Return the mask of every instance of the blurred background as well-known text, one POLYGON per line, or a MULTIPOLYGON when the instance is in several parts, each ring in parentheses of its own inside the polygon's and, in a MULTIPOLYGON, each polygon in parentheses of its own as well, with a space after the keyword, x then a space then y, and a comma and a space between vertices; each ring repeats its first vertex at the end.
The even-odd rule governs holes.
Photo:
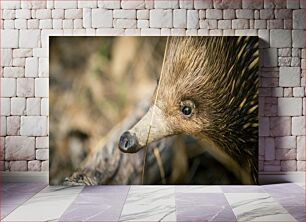
MULTIPOLYGON (((135 108, 140 101, 149 99, 157 85, 161 67, 166 40, 166 37, 50 37, 50 90, 49 94, 50 102, 50 184, 62 184, 65 178, 81 170, 84 161, 89 158, 101 161, 108 161, 102 158, 102 154, 94 149, 108 134, 114 127, 122 122, 135 108), (101 157, 91 157, 97 155, 101 157)), ((190 137, 184 136, 178 139, 175 137, 166 147, 167 152, 159 153, 160 159, 154 158, 150 161, 150 154, 146 174, 146 184, 220 184, 239 183, 232 174, 207 153, 190 137)), ((96 179, 90 184, 124 184, 140 184, 140 167, 136 167, 134 176, 122 174, 135 179, 119 179, 114 175, 106 181, 96 179)), ((124 157, 126 162, 137 162, 141 166, 143 151, 133 157, 127 153, 124 157)), ((95 163, 90 168, 92 172, 100 164, 95 163)), ((148 149, 152 155, 153 149, 148 149)), ((87 165, 92 163, 87 160, 87 165)), ((119 173, 125 169, 119 169, 119 173)), ((112 148, 118 150, 117 146, 112 148)), ((92 175, 97 175, 96 171, 92 175)))

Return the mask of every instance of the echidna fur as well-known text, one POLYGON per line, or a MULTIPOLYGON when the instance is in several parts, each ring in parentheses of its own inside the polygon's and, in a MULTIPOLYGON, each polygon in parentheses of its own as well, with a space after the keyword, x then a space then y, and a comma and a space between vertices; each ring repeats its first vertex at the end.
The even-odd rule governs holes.
POLYGON ((167 51, 165 53, 165 61, 163 71, 163 78, 160 84, 159 94, 157 104, 164 114, 165 118, 175 134, 183 133, 192 135, 198 138, 207 138, 217 145, 220 149, 231 157, 243 168, 248 169, 254 183, 257 183, 258 161, 258 64, 259 57, 258 37, 170 37, 167 51), (196 111, 194 116, 189 119, 182 118, 179 114, 178 109, 180 102, 185 100, 193 100, 196 106, 196 111))

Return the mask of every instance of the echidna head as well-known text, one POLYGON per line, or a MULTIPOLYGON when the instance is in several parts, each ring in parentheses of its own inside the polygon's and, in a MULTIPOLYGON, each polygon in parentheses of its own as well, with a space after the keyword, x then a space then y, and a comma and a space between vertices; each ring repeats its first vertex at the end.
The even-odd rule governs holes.
POLYGON ((164 137, 183 133, 195 136, 202 134, 208 127, 210 123, 209 116, 209 92, 207 86, 208 80, 206 74, 211 69, 205 68, 209 61, 205 57, 205 41, 200 39, 188 38, 181 38, 177 37, 170 40, 167 51, 165 53, 165 61, 162 72, 159 89, 155 93, 154 99, 158 93, 156 104, 152 100, 152 105, 147 113, 134 127, 123 134, 120 139, 119 145, 120 151, 131 153, 136 152, 149 143, 164 137))
POLYGON ((205 140, 234 160, 241 166, 247 168, 254 178, 257 171, 258 113, 258 103, 257 99, 258 93, 258 42, 257 38, 243 37, 188 37, 171 37, 166 51, 159 87, 153 97, 157 96, 156 104, 153 100, 151 107, 145 116, 133 127, 121 136, 119 144, 120 151, 131 153, 136 152, 147 144, 167 136, 184 133, 205 140))
POLYGON ((242 152, 255 156, 258 128, 258 120, 257 113, 258 103, 257 99, 258 93, 258 77, 257 73, 258 55, 258 42, 256 38, 244 37, 171 37, 165 55, 159 87, 156 91, 157 99, 148 112, 136 125, 121 137, 119 147, 124 152, 136 152, 148 143, 163 137, 182 133, 205 139, 224 149, 231 156, 236 155, 236 159, 240 160, 242 152))

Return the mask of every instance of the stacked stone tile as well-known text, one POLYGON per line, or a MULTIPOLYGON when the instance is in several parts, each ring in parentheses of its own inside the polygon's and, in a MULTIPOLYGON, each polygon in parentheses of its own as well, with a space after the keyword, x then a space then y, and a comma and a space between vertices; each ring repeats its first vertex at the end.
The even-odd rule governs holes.
POLYGON ((259 157, 259 165, 260 171, 305 171, 305 115, 306 111, 305 88, 305 46, 304 0, 155 0, 121 0, 37 1, 15 1, 1 1, 1 115, 0 166, 1 170, 22 171, 43 171, 48 170, 48 35, 237 35, 251 35, 260 37, 260 77, 259 120, 260 124, 259 157))

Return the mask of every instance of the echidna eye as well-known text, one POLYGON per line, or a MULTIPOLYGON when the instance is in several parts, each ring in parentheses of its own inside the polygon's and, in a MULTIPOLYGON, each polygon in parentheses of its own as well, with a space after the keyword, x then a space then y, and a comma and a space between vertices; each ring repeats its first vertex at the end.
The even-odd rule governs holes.
POLYGON ((183 117, 187 117, 190 118, 195 112, 195 107, 196 109, 195 103, 191 100, 183 100, 182 102, 181 100, 180 107, 180 111, 183 115, 183 117))
POLYGON ((184 115, 189 117, 192 113, 192 108, 190 106, 186 106, 186 105, 182 107, 182 110, 181 110, 184 115))

